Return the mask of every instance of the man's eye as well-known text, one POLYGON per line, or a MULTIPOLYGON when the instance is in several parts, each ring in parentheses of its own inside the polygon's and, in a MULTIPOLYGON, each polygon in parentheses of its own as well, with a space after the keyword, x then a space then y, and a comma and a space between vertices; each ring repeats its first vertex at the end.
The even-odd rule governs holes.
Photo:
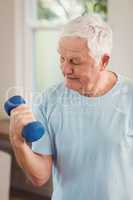
POLYGON ((79 59, 70 59, 70 63, 74 65, 80 65, 81 63, 79 59))
POLYGON ((77 61, 72 59, 70 61, 71 64, 75 65, 79 65, 81 64, 77 61))

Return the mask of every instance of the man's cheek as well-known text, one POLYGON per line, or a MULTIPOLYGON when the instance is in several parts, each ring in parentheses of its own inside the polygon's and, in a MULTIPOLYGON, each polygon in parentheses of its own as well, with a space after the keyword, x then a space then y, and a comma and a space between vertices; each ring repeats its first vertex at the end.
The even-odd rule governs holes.
POLYGON ((80 79, 81 86, 82 85, 84 86, 88 85, 88 84, 90 80, 91 79, 87 76, 82 76, 80 79))

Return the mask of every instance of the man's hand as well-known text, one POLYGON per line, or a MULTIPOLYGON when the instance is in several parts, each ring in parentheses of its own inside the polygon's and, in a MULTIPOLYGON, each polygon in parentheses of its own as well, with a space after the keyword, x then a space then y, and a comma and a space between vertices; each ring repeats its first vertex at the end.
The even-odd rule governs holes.
POLYGON ((21 105, 11 111, 10 120, 10 128, 9 126, 10 139, 12 146, 19 146, 26 142, 25 141, 24 137, 22 137, 22 130, 24 126, 31 122, 36 121, 34 116, 33 115, 32 111, 30 106, 25 104, 21 104, 21 105))

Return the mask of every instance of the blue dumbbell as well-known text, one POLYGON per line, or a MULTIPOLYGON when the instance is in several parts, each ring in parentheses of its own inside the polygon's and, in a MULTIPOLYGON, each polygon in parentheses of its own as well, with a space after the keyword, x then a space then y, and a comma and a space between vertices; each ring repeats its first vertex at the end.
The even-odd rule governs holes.
MULTIPOLYGON (((45 131, 44 126, 38 121, 34 121, 27 124, 27 125, 23 127, 22 131, 22 135, 28 143, 29 142, 33 142, 39 139, 44 135, 45 131)), ((5 102, 4 107, 5 110, 8 115, 10 116, 10 114, 11 110, 15 108, 21 104, 25 104, 26 103, 24 99, 20 96, 14 96, 10 98, 5 102)))

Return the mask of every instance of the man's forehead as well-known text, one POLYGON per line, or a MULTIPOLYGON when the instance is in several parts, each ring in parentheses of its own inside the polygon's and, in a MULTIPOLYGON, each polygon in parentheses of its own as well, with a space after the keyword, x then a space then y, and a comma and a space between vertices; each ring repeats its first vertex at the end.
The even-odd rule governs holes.
POLYGON ((87 50, 87 43, 85 39, 83 39, 75 37, 63 37, 65 38, 61 38, 59 41, 59 49, 64 51, 79 52, 85 50, 87 50))
POLYGON ((56 50, 61 54, 62 53, 68 53, 69 52, 75 54, 80 54, 81 53, 83 49, 78 49, 68 48, 60 47, 56 50))

